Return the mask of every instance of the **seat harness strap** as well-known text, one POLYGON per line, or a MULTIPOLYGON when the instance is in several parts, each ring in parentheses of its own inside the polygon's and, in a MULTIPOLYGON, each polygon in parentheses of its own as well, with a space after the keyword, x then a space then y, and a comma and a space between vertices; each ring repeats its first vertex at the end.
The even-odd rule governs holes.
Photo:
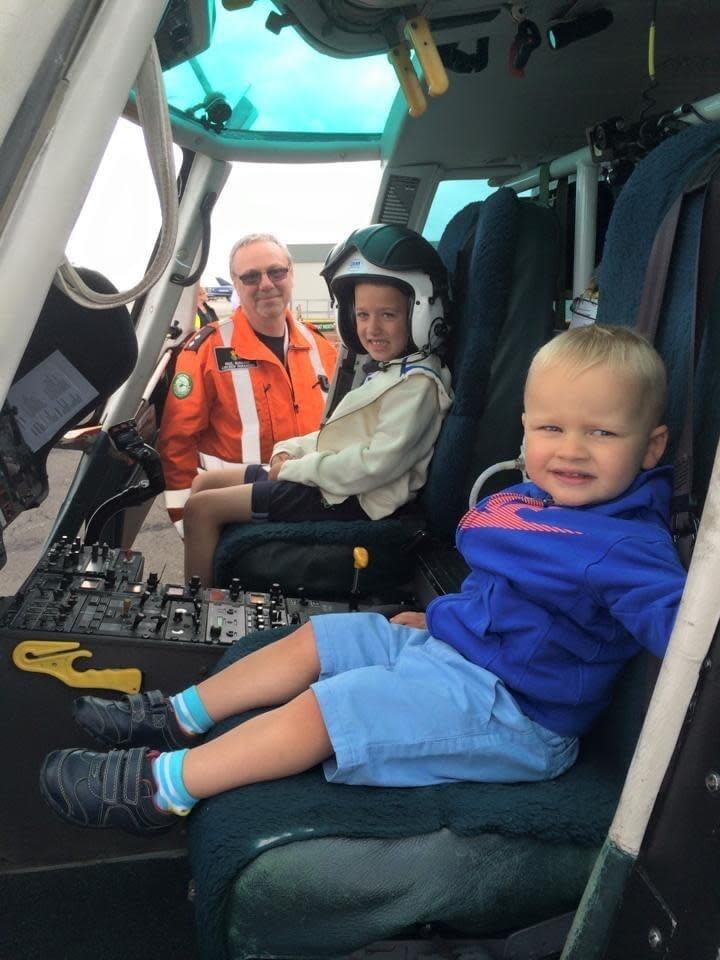
POLYGON ((720 265, 720 160, 715 156, 711 164, 673 203, 657 231, 648 261, 642 295, 636 315, 635 327, 651 344, 655 341, 682 204, 687 196, 701 189, 704 195, 702 222, 695 261, 695 303, 689 330, 687 385, 683 424, 673 466, 673 495, 671 503, 671 531, 682 560, 687 569, 692 554, 697 528, 697 512, 692 490, 693 476, 693 408, 694 374, 703 334, 712 303, 712 296, 720 265))

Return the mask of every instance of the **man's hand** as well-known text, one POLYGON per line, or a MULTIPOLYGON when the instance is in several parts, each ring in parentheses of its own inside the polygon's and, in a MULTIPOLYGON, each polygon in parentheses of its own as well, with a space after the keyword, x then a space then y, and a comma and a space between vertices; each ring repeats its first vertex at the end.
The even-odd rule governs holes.
POLYGON ((274 480, 278 479, 278 474, 283 463, 291 458, 289 454, 285 452, 280 452, 272 457, 270 461, 268 475, 268 480, 274 480))
POLYGON ((413 628, 427 630, 427 624, 425 614, 421 612, 408 611, 399 613, 390 619, 390 622, 407 626, 413 628))

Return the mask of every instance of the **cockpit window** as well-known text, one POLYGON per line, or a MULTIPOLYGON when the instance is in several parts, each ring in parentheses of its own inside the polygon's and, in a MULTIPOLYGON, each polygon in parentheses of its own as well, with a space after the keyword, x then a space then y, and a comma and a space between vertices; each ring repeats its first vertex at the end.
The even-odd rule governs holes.
POLYGON ((232 139, 241 139, 246 131, 292 134, 300 140, 344 136, 377 138, 382 131, 398 87, 393 69, 385 56, 347 59, 331 58, 310 47, 289 25, 275 33, 265 27, 269 15, 278 13, 270 0, 257 0, 250 8, 229 12, 217 3, 217 20, 210 48, 192 60, 176 66, 164 75, 169 105, 205 127, 232 139))
POLYGON ((422 232, 424 237, 432 242, 438 242, 443 231, 452 216, 468 204, 472 202, 486 199, 496 189, 490 187, 487 180, 481 179, 465 179, 461 180, 444 180, 439 183, 433 199, 432 205, 422 232))

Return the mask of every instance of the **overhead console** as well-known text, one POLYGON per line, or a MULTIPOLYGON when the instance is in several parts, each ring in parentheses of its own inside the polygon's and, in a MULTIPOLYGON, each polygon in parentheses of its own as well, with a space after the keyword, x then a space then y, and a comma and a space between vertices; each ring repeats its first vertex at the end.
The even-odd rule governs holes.
POLYGON ((162 69, 169 69, 194 57, 206 50, 210 44, 215 21, 215 0, 170 0, 157 30, 155 38, 162 69))
MULTIPOLYGON (((335 55, 365 56, 387 52, 402 35, 402 26, 408 18, 408 4, 400 0, 336 0, 331 4, 309 0, 284 0, 277 5, 286 12, 268 17, 268 28, 277 32, 285 26, 294 26, 312 46, 335 55)), ((447 0, 440 6, 435 6, 427 15, 430 29, 434 32, 465 28, 493 20, 501 11, 501 5, 496 3, 479 4, 475 2, 470 4, 465 0, 447 0), (486 9, 477 10, 480 5, 486 9)))
POLYGON ((652 150, 664 140, 686 128, 688 118, 702 122, 711 122, 716 116, 707 116, 691 103, 684 103, 675 109, 647 116, 638 121, 630 121, 621 116, 613 116, 588 128, 586 134, 592 160, 603 168, 605 180, 613 186, 621 186, 628 178, 637 164, 652 150))

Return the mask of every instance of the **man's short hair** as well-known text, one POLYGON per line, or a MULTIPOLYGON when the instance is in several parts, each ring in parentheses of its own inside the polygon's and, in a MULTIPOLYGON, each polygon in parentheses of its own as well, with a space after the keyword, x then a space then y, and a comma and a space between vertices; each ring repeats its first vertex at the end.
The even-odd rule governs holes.
POLYGON ((664 364, 658 353, 644 337, 629 328, 600 324, 593 324, 567 330, 547 343, 537 352, 531 364, 528 377, 535 371, 561 363, 579 374, 595 366, 604 365, 625 374, 635 382, 654 426, 662 423, 667 397, 667 378, 664 364))
POLYGON ((288 266, 292 266, 293 261, 290 253, 286 245, 280 241, 277 237, 269 233, 250 233, 239 239, 233 246, 230 252, 229 259, 229 268, 232 277, 234 273, 233 268, 233 263, 234 257, 238 250, 247 246, 260 242, 269 242, 278 246, 287 258, 288 266))

